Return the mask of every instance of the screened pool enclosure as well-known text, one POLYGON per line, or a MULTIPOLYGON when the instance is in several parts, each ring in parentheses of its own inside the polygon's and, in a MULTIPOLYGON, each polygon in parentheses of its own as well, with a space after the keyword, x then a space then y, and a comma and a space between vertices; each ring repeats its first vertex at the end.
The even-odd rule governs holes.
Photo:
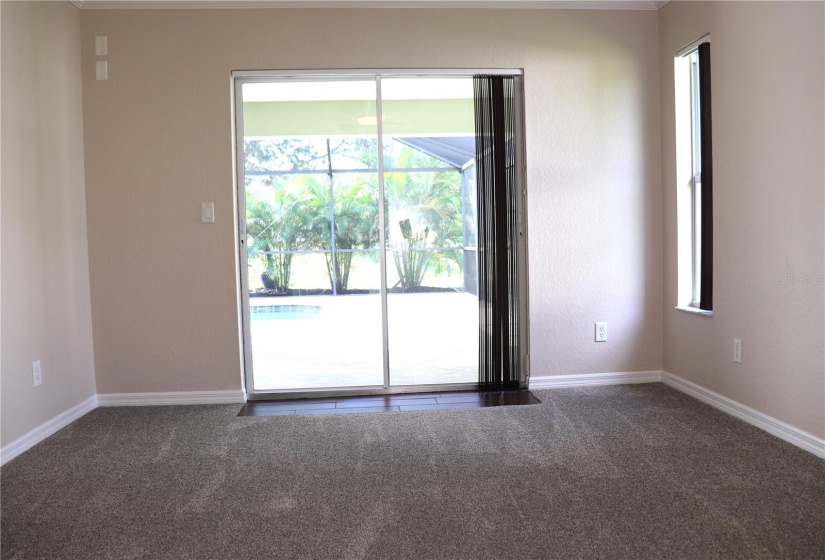
MULTIPOLYGON (((368 293, 379 289, 373 284, 379 268, 379 225, 376 142, 370 138, 329 138, 245 140, 246 214, 249 249, 249 286, 252 297, 368 293)), ((474 137, 433 138, 429 137, 389 138, 384 149, 384 172, 385 212, 401 219, 386 226, 389 254, 387 289, 391 292, 475 291, 475 216, 474 137)))

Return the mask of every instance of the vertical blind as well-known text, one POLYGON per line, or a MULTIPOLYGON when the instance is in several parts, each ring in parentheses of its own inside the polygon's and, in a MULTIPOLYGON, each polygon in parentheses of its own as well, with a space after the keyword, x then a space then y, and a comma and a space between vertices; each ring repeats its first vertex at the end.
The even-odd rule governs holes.
POLYGON ((518 234, 516 163, 516 143, 515 76, 493 75, 475 75, 474 80, 474 100, 476 135, 477 195, 478 223, 478 270, 480 321, 479 385, 482 390, 517 389, 520 383, 518 272, 517 260, 518 234))

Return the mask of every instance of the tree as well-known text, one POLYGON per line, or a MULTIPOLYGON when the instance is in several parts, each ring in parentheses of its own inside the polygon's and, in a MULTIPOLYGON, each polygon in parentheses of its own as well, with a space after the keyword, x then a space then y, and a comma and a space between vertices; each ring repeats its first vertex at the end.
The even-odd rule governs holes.
POLYGON ((290 171, 327 170, 330 165, 329 158, 340 159, 346 162, 348 166, 373 168, 377 167, 377 141, 367 138, 346 138, 334 140, 324 139, 306 139, 287 138, 283 139, 257 139, 244 141, 245 170, 250 171, 290 171))
MULTIPOLYGON (((324 176, 301 174, 302 171, 328 169, 333 157, 342 158, 353 166, 374 166, 376 143, 367 139, 344 139, 333 141, 326 139, 277 139, 245 140, 244 145, 246 180, 247 229, 250 238, 249 248, 259 252, 265 268, 266 282, 277 289, 289 289, 293 254, 285 254, 281 251, 316 249, 331 250, 329 206, 329 178, 324 176), (249 171, 266 172, 297 171, 295 176, 250 174, 249 171)), ((340 209, 342 227, 336 226, 336 248, 356 248, 365 234, 359 228, 367 227, 372 217, 364 212, 364 194, 345 189, 336 200, 336 214, 340 209), (357 239, 351 240, 345 232, 355 232, 357 239)), ((347 289, 352 253, 336 254, 336 280, 340 289, 347 289)), ((326 258, 331 287, 332 283, 331 254, 327 254, 326 258)))

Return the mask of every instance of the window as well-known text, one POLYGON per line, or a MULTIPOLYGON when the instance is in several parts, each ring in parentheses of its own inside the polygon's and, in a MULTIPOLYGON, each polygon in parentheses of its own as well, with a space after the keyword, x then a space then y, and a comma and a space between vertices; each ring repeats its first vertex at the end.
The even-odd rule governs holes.
POLYGON ((713 178, 711 132, 711 93, 710 46, 708 35, 677 52, 674 65, 675 85, 677 180, 678 274, 677 308, 708 314, 712 313, 713 250, 712 235, 713 231, 712 190, 713 178))

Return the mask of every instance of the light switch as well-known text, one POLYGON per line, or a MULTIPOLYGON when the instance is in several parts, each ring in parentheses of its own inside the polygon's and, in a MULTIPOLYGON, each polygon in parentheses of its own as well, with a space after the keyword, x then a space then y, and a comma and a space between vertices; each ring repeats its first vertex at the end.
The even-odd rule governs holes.
POLYGON ((95 51, 97 56, 106 56, 108 51, 107 44, 107 36, 96 36, 95 41, 95 51))
POLYGON ((202 223, 215 223, 214 212, 214 203, 208 202, 210 203, 202 203, 202 223))
POLYGON ((96 80, 108 80, 108 72, 107 61, 96 61, 96 80))

